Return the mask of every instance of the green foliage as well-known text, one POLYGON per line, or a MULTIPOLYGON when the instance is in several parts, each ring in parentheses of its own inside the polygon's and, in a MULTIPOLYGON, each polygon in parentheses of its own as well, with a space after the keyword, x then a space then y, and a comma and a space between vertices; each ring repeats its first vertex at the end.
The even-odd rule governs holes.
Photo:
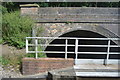
POLYGON ((0 64, 5 65, 9 64, 9 60, 4 58, 1 56, 0 57, 0 64))
POLYGON ((25 54, 24 54, 18 53, 20 54, 12 54, 0 56, 0 64, 2 64, 4 66, 10 65, 15 66, 20 65, 22 62, 22 58, 25 57, 25 54))
POLYGON ((119 2, 48 2, 50 3, 46 2, 38 2, 40 3, 36 3, 40 5, 40 7, 119 7, 119 2))
MULTIPOLYGON (((45 53, 38 53, 38 57, 42 57, 43 58, 47 57, 45 53)), ((40 47, 42 46, 38 47, 38 51, 43 51, 42 47, 40 47)))
MULTIPOLYGON (((25 56, 27 57, 34 58, 36 57, 35 54, 35 53, 29 53, 25 56)), ((44 53, 38 53, 38 58, 45 58, 46 56, 46 54, 44 53)))
POLYGON ((31 32, 33 24, 34 24, 32 20, 33 19, 28 18, 30 17, 24 16, 20 16, 20 14, 17 10, 16 12, 6 13, 3 15, 2 30, 2 34, 3 40, 9 44, 10 45, 12 45, 18 48, 23 48, 25 45, 25 37, 30 36, 31 36, 31 32))
MULTIPOLYGON (((43 58, 47 57, 46 54, 41 52, 42 53, 36 53, 38 54, 38 58, 43 58)), ((35 58, 36 56, 36 54, 34 53, 29 53, 25 56, 28 57, 35 58)), ((43 51, 42 48, 43 47, 38 47, 38 51, 43 51)), ((33 50, 35 49, 30 49, 33 50)))
POLYGON ((4 43, 3 42, 2 38, 1 40, 0 38, 0 44, 4 43))
POLYGON ((8 13, 9 12, 15 11, 19 9, 19 4, 21 3, 15 2, 3 2, 2 5, 3 6, 7 9, 8 13))
POLYGON ((7 10, 7 8, 6 8, 1 5, 0 6, 0 12, 2 12, 2 14, 9 12, 7 10))
POLYGON ((38 3, 40 7, 49 7, 49 4, 44 2, 42 3, 38 3))
MULTIPOLYGON (((35 53, 30 53, 26 55, 26 57, 35 58, 35 56, 36 58, 35 53)), ((47 56, 42 53, 38 53, 38 58, 45 58, 47 56)))

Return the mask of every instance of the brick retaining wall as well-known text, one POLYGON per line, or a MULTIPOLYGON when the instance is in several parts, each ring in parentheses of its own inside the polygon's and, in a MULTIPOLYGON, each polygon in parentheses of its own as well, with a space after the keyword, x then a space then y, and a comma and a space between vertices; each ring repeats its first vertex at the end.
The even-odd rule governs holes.
POLYGON ((41 58, 37 59, 33 58, 23 58, 22 63, 22 71, 23 75, 30 75, 39 73, 48 71, 56 69, 64 68, 69 67, 74 65, 74 59, 70 58, 66 59, 62 58, 41 58))

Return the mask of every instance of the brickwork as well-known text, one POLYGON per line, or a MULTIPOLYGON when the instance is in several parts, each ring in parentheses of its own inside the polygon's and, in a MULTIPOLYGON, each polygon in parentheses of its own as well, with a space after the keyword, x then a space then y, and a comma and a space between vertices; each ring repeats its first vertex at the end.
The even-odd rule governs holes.
POLYGON ((31 58, 23 58, 22 63, 22 70, 24 75, 30 75, 39 73, 48 71, 56 69, 64 68, 69 67, 74 65, 74 59, 70 58, 66 59, 60 58, 41 58, 37 59, 31 58))
POLYGON ((35 37, 36 35, 37 37, 42 36, 59 36, 67 32, 69 32, 75 30, 85 30, 94 32, 102 35, 106 37, 118 37, 120 36, 118 30, 118 14, 119 16, 118 10, 120 9, 116 8, 96 8, 87 7, 89 8, 79 7, 53 7, 55 8, 50 7, 46 7, 44 8, 36 6, 27 6, 23 5, 25 6, 21 6, 21 13, 22 15, 26 15, 26 14, 30 15, 31 18, 35 20, 36 24, 34 29, 39 29, 36 27, 43 28, 44 31, 41 34, 39 30, 38 33, 33 33, 35 37), (33 13, 35 14, 32 14, 33 13), (38 34, 40 35, 37 35, 38 34))

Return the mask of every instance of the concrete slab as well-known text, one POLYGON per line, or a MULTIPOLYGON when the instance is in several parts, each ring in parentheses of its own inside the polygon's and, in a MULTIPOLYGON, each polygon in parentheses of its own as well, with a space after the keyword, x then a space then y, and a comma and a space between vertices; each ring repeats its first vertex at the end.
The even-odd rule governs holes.
POLYGON ((120 70, 119 68, 119 65, 113 65, 115 64, 108 65, 104 66, 106 65, 96 64, 82 64, 80 65, 75 65, 74 68, 76 76, 87 77, 120 77, 119 73, 120 74, 119 72, 120 70))

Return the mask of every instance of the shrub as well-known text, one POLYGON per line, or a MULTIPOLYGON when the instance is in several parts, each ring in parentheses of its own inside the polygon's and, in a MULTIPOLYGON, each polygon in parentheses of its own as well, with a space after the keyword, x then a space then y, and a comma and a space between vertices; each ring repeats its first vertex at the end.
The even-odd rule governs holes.
POLYGON ((5 6, 0 5, 0 10, 2 13, 3 14, 8 12, 7 9, 8 8, 3 7, 5 6))
POLYGON ((1 56, 0 57, 0 64, 5 65, 9 64, 9 60, 4 58, 1 56))
POLYGON ((25 37, 30 36, 31 36, 32 28, 33 24, 34 24, 33 20, 27 16, 21 16, 19 12, 18 11, 14 11, 16 12, 6 13, 3 15, 2 30, 2 36, 4 41, 10 45, 14 46, 18 48, 23 48, 25 45, 25 37))

